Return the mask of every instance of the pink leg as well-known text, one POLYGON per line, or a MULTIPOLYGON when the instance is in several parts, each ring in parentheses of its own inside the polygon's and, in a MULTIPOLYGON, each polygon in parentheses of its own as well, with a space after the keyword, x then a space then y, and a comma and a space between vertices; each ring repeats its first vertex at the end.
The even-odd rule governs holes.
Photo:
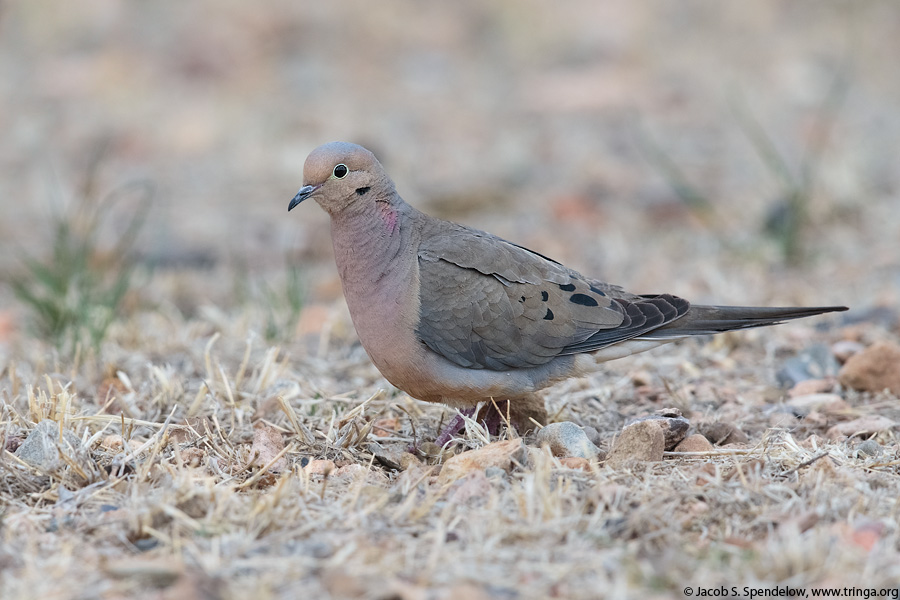
POLYGON ((485 426, 490 435, 499 435, 502 426, 505 421, 503 416, 493 404, 490 404, 485 407, 479 415, 481 423, 485 426))
MULTIPOLYGON (((543 401, 538 395, 529 395, 512 402, 508 401, 498 402, 496 408, 492 402, 485 405, 475 418, 483 424, 491 435, 499 435, 502 425, 506 423, 507 410, 513 427, 523 434, 534 428, 529 416, 540 423, 546 423, 547 417, 543 401)), ((463 430, 465 423, 463 416, 471 418, 475 415, 475 408, 468 408, 455 415, 444 427, 434 443, 442 447, 463 430)), ((417 448, 417 444, 411 444, 409 451, 415 453, 417 448)))
MULTIPOLYGON (((472 418, 475 413, 475 408, 469 408, 461 411, 444 427, 441 433, 435 441, 435 444, 442 447, 454 436, 464 429, 465 422, 463 416, 472 418)), ((493 403, 483 407, 480 413, 474 417, 483 424, 490 435, 498 435, 504 421, 503 417, 493 405, 493 403)))
POLYGON ((462 415, 470 417, 474 414, 475 410, 474 407, 460 411, 463 414, 456 414, 446 426, 445 425, 435 442, 439 447, 443 447, 448 442, 464 428, 465 421, 462 415))

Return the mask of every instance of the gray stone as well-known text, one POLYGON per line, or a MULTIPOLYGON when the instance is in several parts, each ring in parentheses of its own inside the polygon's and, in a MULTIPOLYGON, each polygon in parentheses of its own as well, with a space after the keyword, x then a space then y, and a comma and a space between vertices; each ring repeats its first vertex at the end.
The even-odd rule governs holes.
POLYGON ((859 457, 875 457, 880 455, 884 448, 876 441, 870 439, 862 442, 856 447, 856 452, 859 457))
POLYGON ((815 344, 806 348, 794 356, 784 361, 776 376, 777 383, 783 388, 790 388, 802 381, 812 379, 823 379, 837 376, 841 366, 829 347, 823 344, 815 344))
POLYGON ((589 440, 594 444, 599 447, 602 441, 601 435, 597 429, 591 426, 584 426, 583 429, 589 440))
POLYGON ((561 457, 580 457, 590 460, 596 458, 600 450, 596 445, 592 443, 583 429, 573 422, 561 422, 550 424, 542 428, 536 436, 536 442, 538 446, 547 445, 554 456, 561 457))
POLYGON ((69 430, 64 430, 60 439, 59 424, 55 421, 46 419, 38 423, 14 454, 28 464, 44 471, 53 471, 65 465, 60 456, 60 450, 68 456, 73 457, 81 450, 82 446, 81 440, 69 430))

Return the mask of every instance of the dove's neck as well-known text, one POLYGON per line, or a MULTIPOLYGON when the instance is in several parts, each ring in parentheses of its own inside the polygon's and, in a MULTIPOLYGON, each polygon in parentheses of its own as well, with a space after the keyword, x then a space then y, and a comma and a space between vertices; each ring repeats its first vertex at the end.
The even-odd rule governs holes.
POLYGON ((380 371, 392 381, 399 381, 397 373, 408 360, 408 355, 417 348, 414 332, 419 316, 418 274, 416 225, 419 213, 401 201, 388 203, 379 202, 352 213, 348 212, 332 216, 332 233, 335 256, 345 298, 361 343, 380 371))
POLYGON ((350 295, 369 295, 384 285, 396 284, 396 277, 402 279, 409 275, 414 256, 410 249, 414 209, 402 202, 375 201, 332 216, 332 236, 336 262, 348 302, 350 295))

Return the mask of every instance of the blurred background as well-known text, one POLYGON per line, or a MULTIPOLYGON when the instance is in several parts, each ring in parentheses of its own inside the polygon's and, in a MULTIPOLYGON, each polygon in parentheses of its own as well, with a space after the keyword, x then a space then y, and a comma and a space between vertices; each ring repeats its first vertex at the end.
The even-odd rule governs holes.
POLYGON ((0 286, 3 336, 26 330, 30 302, 21 278, 43 279, 35 263, 57 265, 77 247, 85 256, 77 268, 115 270, 128 251, 135 261, 127 293, 111 292, 118 312, 164 305, 189 318, 204 304, 230 311, 249 303, 283 302, 293 317, 258 327, 315 329, 324 308, 341 304, 325 214, 313 204, 287 214, 287 203, 301 185, 303 160, 315 146, 334 139, 362 143, 377 154, 406 200, 428 212, 486 229, 636 292, 673 292, 699 302, 848 304, 860 311, 897 304, 900 290, 900 170, 896 153, 900 136, 900 5, 891 1, 621 2, 504 0, 493 2, 342 1, 325 3, 212 1, 166 3, 89 0, 0 2, 0 268, 9 285, 0 286))

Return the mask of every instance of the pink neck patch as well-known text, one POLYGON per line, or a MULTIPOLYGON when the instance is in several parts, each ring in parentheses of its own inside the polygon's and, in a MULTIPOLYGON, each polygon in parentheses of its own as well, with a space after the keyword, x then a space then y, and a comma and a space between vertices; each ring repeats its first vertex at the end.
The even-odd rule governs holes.
POLYGON ((380 215, 389 234, 393 234, 397 226, 398 216, 396 212, 386 203, 379 202, 378 205, 380 215))

